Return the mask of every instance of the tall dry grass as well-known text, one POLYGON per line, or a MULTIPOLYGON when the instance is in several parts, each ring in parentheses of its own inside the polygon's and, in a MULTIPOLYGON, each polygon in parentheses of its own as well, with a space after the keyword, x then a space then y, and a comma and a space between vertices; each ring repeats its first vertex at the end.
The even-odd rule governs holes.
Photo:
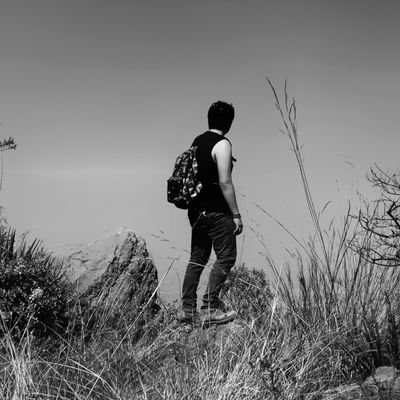
POLYGON ((351 382, 361 383, 379 365, 397 366, 399 362, 399 301, 400 277, 397 269, 384 269, 367 262, 353 249, 352 242, 359 231, 356 221, 350 218, 350 211, 344 216, 341 226, 323 227, 312 198, 298 141, 295 101, 289 99, 285 85, 282 104, 274 87, 269 81, 288 137, 297 160, 310 215, 316 232, 306 241, 296 238, 299 245, 283 270, 269 257, 266 262, 273 272, 273 282, 268 282, 263 272, 250 270, 241 266, 234 270, 224 290, 224 299, 227 305, 237 310, 240 316, 239 320, 224 327, 190 331, 176 321, 176 308, 161 303, 162 310, 140 326, 132 318, 118 325, 118 331, 110 330, 106 320, 113 317, 104 313, 102 322, 94 331, 82 323, 80 335, 59 336, 51 341, 36 342, 27 331, 18 341, 2 326, 3 334, 0 340, 0 399, 112 399, 215 400, 314 399, 329 398, 325 391, 340 384, 351 382))

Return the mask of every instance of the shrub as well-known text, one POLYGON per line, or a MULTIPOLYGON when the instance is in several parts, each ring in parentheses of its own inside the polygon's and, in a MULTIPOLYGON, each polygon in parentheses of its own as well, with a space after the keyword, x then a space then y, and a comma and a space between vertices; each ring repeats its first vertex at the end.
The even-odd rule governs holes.
POLYGON ((269 314, 268 310, 272 301, 272 296, 269 285, 263 270, 249 269, 242 264, 237 267, 232 269, 223 288, 221 295, 226 303, 231 307, 243 318, 251 317, 257 320, 261 315, 264 320, 266 315, 269 314))
POLYGON ((69 287, 63 277, 60 261, 47 252, 43 247, 40 241, 35 240, 28 246, 25 235, 17 246, 15 230, 3 228, 0 232, 0 281, 2 282, 0 290, 0 299, 1 321, 0 335, 10 331, 14 334, 18 335, 26 329, 36 337, 40 337, 51 332, 57 332, 66 325, 66 308, 68 303, 69 287))

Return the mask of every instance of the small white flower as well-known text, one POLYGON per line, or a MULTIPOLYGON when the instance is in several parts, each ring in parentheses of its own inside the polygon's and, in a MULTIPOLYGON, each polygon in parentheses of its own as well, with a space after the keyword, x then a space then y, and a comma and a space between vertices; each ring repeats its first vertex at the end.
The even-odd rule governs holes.
POLYGON ((29 300, 32 301, 36 300, 36 299, 41 297, 43 294, 43 290, 40 288, 35 288, 32 292, 30 296, 29 295, 29 300))

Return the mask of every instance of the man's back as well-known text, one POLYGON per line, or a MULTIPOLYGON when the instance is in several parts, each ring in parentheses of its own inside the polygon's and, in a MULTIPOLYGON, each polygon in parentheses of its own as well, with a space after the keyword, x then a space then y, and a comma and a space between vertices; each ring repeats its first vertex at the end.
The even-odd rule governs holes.
POLYGON ((198 172, 199 180, 203 183, 203 188, 198 197, 193 203, 193 207, 202 211, 217 211, 229 213, 231 212, 222 194, 219 184, 218 167, 212 156, 212 151, 215 145, 222 140, 228 140, 216 132, 208 131, 196 137, 192 145, 198 146, 197 152, 196 154, 199 168, 198 172))

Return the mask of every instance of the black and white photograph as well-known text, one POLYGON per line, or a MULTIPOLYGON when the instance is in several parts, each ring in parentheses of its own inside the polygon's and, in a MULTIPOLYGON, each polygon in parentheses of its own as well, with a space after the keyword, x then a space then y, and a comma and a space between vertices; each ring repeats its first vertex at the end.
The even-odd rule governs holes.
POLYGON ((351 400, 400 399, 400 51, 400 3, 393 0, 247 0, 0 0, 0 399, 78 400, 351 400))

